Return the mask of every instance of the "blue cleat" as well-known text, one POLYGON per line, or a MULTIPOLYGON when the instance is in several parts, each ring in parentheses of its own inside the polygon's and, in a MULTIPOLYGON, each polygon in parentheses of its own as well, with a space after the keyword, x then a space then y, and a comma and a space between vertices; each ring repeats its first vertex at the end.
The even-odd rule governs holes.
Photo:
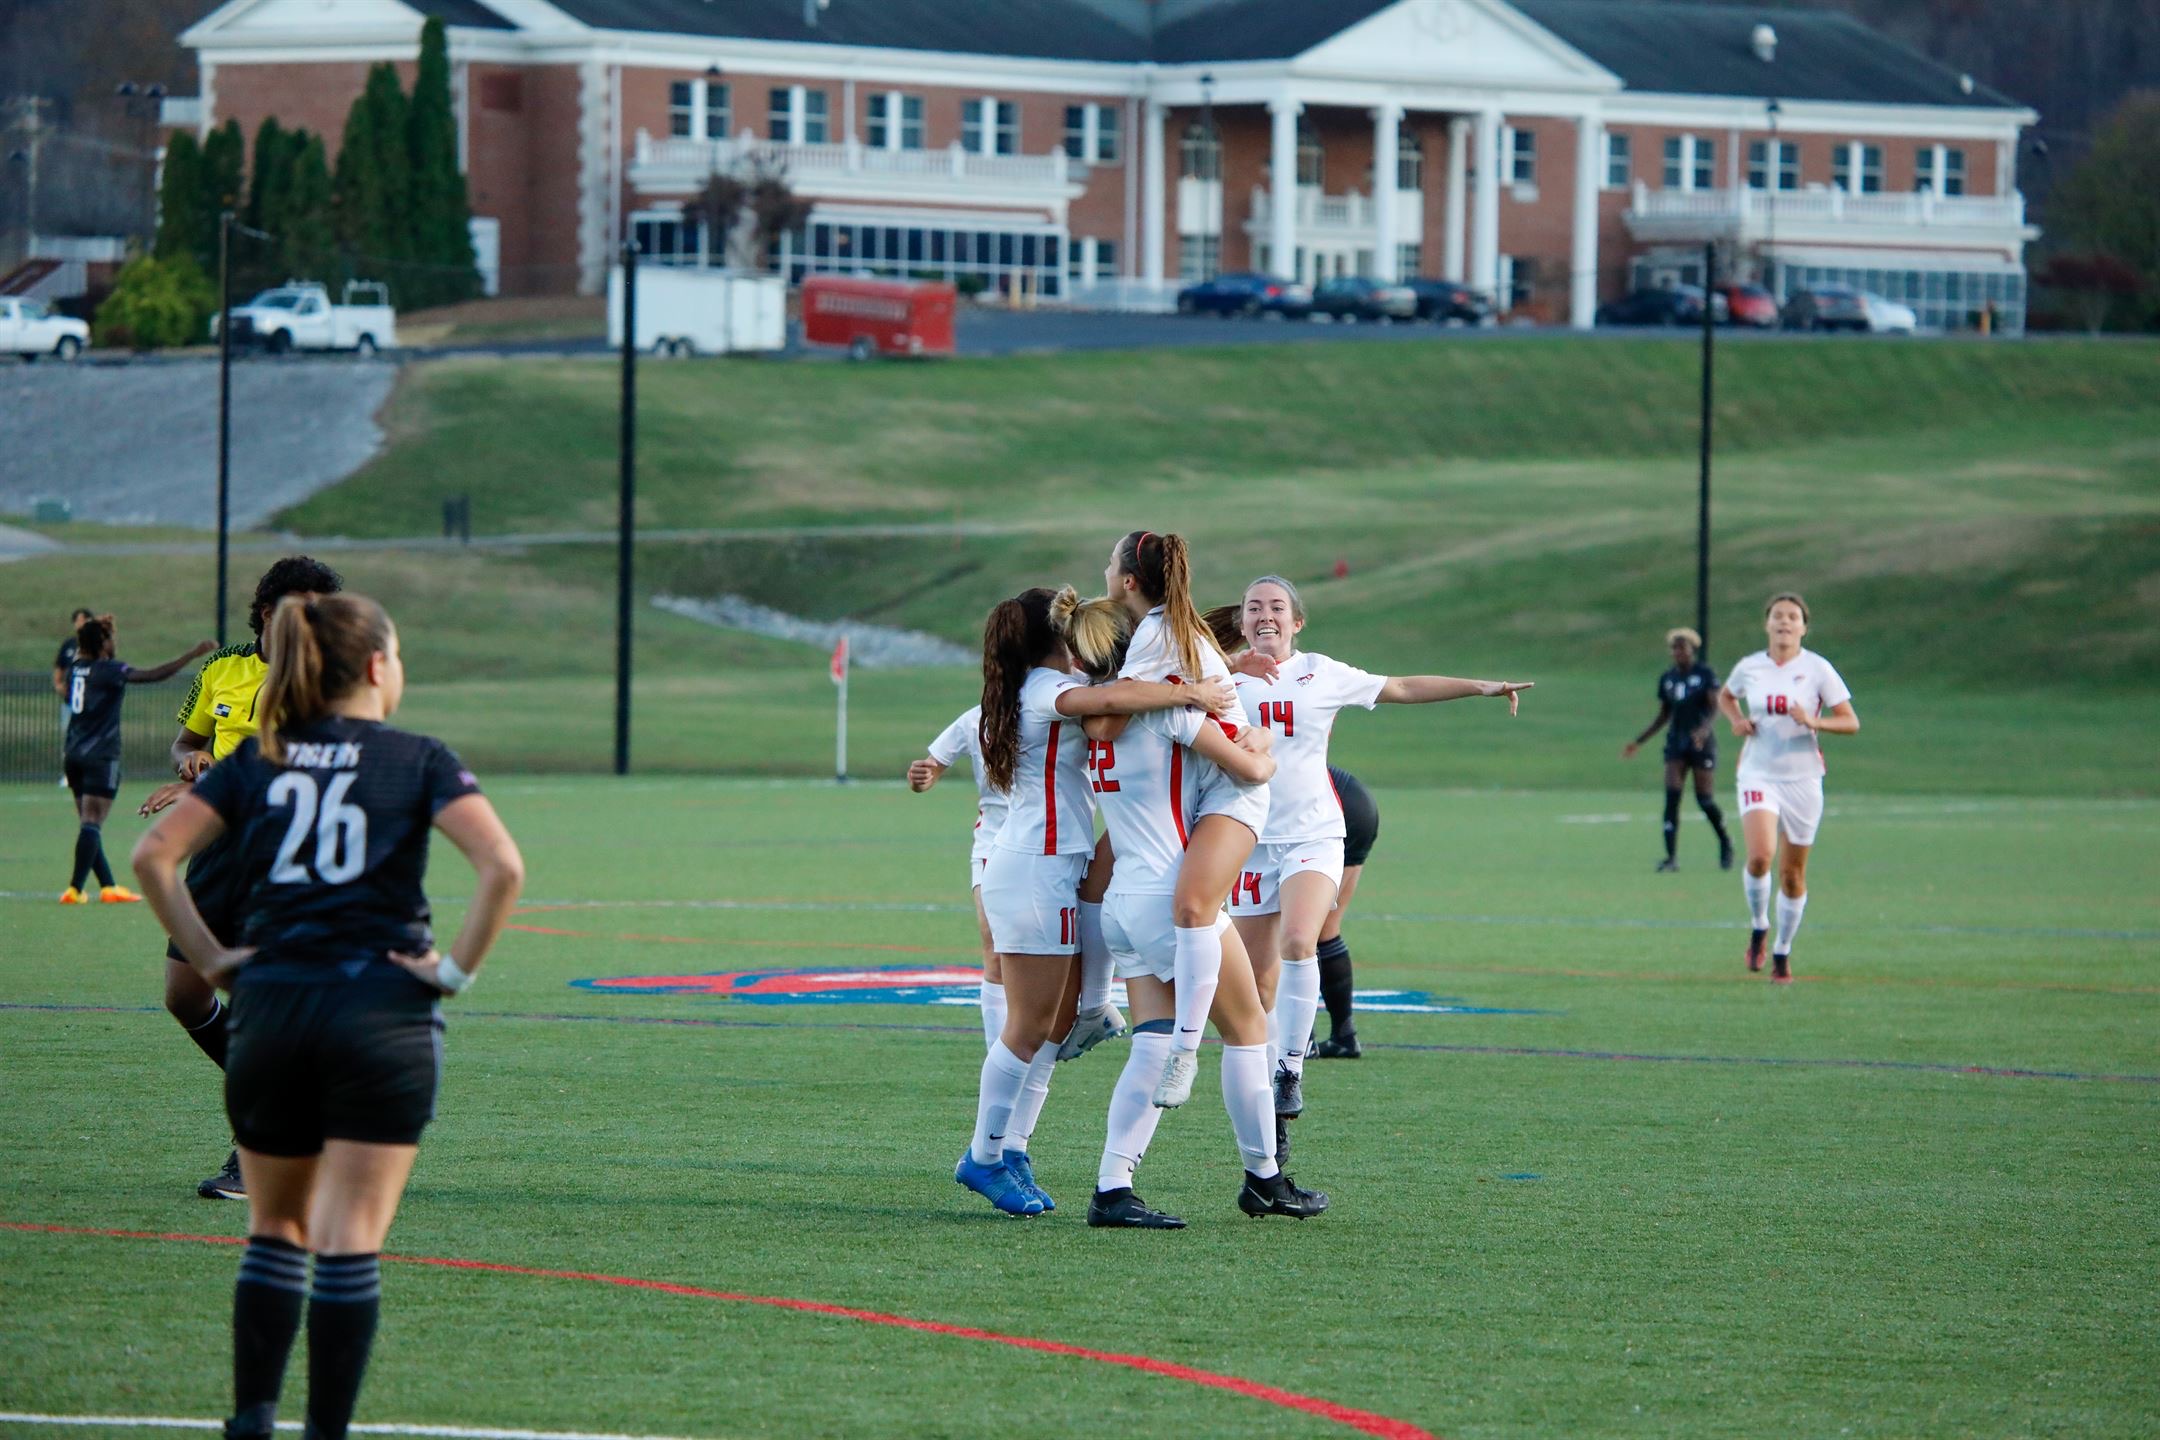
POLYGON ((1001 1212, 1024 1217, 1031 1217, 1042 1213, 1045 1204, 1033 1189, 1022 1184, 1004 1163, 983 1164, 973 1161, 971 1150, 963 1154, 954 1171, 954 1180, 987 1199, 1001 1212))
POLYGON ((1036 1181, 1033 1175, 1030 1158, 1026 1150, 1008 1150, 1003 1151, 1002 1159, 1004 1166, 1022 1186, 1039 1200, 1042 1211, 1047 1213, 1056 1209, 1054 1200, 1036 1181))

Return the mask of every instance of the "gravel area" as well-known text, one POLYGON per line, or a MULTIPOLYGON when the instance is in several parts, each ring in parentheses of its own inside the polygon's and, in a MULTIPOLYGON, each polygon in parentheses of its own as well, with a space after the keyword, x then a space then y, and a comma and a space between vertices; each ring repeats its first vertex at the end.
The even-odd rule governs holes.
MULTIPOLYGON (((0 414, 8 417, 0 447, 0 514, 27 515, 39 499, 65 500, 79 521, 215 528, 218 380, 216 361, 190 359, 121 364, 0 364, 0 414)), ((376 418, 397 376, 395 362, 306 357, 283 360, 252 360, 234 365, 232 395, 232 518, 235 529, 250 527, 351 473, 375 454, 384 437, 376 418)))

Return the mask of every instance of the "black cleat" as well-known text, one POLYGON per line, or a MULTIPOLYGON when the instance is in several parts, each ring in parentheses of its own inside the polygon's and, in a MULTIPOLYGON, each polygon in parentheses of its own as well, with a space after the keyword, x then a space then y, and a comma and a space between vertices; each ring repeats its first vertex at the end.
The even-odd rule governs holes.
POLYGON ((200 1182, 197 1187, 197 1196, 206 1199, 246 1200, 246 1191, 236 1151, 230 1152, 224 1165, 218 1173, 200 1182))
POLYGON ((1789 962, 1789 957, 1785 955, 1772 955, 1772 973, 1771 978, 1774 983, 1791 983, 1793 978, 1790 971, 1789 962))
POLYGON ((1763 967, 1767 930, 1752 930, 1746 953, 1747 968, 1751 972, 1760 972, 1763 967))
POLYGON ((1667 857, 1659 862, 1655 869, 1655 873, 1677 873, 1680 869, 1675 858, 1667 857))
POLYGON ((1720 870, 1729 871, 1733 868, 1735 854, 1734 847, 1729 836, 1720 836, 1720 870))
POLYGON ((1279 1118, 1294 1118, 1302 1114, 1304 1108, 1300 1074, 1292 1070, 1284 1063, 1279 1062, 1274 1075, 1273 1086, 1275 1113, 1279 1118))
POLYGON ((1362 1056, 1362 1048, 1354 1029, 1343 1031, 1315 1043, 1308 1053, 1307 1059, 1356 1059, 1362 1056))
POLYGON ((1279 1171, 1276 1175, 1264 1179, 1247 1171, 1237 1204, 1247 1215, 1256 1218, 1268 1215, 1278 1215, 1301 1219, 1319 1215, 1329 1207, 1329 1197, 1323 1192, 1303 1190, 1286 1174, 1279 1171))
POLYGON ((1086 1218, 1087 1225, 1094 1228, 1123 1228, 1174 1229, 1185 1228, 1187 1222, 1181 1218, 1149 1207, 1130 1187, 1110 1191, 1096 1191, 1091 1197, 1086 1218))

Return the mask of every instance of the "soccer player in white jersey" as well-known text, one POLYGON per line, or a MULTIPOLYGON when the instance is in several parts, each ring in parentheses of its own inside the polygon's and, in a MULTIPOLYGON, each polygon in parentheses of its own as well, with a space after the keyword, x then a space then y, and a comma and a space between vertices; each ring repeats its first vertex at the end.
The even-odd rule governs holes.
MULTIPOLYGON (((1171 1109, 1189 1099, 1197 1068, 1197 1052, 1212 1004, 1223 952, 1215 921, 1256 842, 1267 812, 1266 788, 1235 781, 1203 758, 1195 757, 1200 803, 1174 899, 1177 1008, 1175 1030, 1154 1104, 1171 1109)), ((1107 594, 1121 604, 1135 626, 1121 678, 1147 680, 1199 675, 1228 682, 1231 670, 1191 602, 1189 549, 1182 536, 1135 530, 1116 543, 1105 573, 1107 594)), ((1255 660, 1257 672, 1272 673, 1272 661, 1255 660)), ((1221 722, 1233 739, 1235 722, 1221 722)))
MULTIPOLYGON (((1103 910, 1104 940, 1126 987, 1135 1023, 1131 1052, 1111 1099, 1104 1150, 1087 1219, 1096 1228, 1181 1228, 1185 1221, 1147 1206, 1133 1191, 1134 1175, 1163 1111, 1152 1097, 1172 1044, 1177 1005, 1175 895, 1201 802, 1194 761, 1200 758, 1244 784, 1265 784, 1274 771, 1270 734, 1247 727, 1235 741, 1197 710, 1143 714, 1126 723, 1108 716, 1088 720, 1090 775, 1116 859, 1103 910)), ((1272 1132, 1266 1018, 1245 950, 1219 908, 1213 923, 1222 951, 1211 1012, 1224 1043, 1220 1083, 1245 1173, 1237 1204, 1248 1214, 1306 1218, 1326 1210, 1327 1195, 1301 1189, 1280 1169, 1272 1132)), ((1120 602, 1106 598, 1082 604, 1068 628, 1075 658, 1090 676, 1106 677, 1117 672, 1130 619, 1120 602)))
POLYGON ((1090 687, 1074 673, 1065 641, 1052 617, 1054 604, 1068 614, 1077 599, 1067 590, 1031 589, 994 607, 985 625, 979 752, 988 782, 1011 798, 984 872, 981 896, 1004 979, 1008 1011, 1002 1033, 990 1046, 981 1071, 976 1121, 970 1146, 955 1168, 954 1179, 1008 1214, 1035 1215, 1053 1206, 1035 1182, 1025 1150, 1007 1146, 1008 1138, 1031 1132, 1059 1046, 1047 1043, 1070 977, 1078 940, 1078 883, 1096 847, 1082 721, 1088 715, 1130 714, 1197 704, 1214 714, 1227 711, 1236 699, 1229 685, 1126 682, 1090 687))
MULTIPOLYGON (((1255 653, 1278 662, 1273 680, 1244 675, 1235 681, 1248 723, 1274 731, 1278 768, 1270 787, 1270 806, 1255 854, 1233 888, 1230 912, 1251 956, 1263 999, 1270 1004, 1277 1125, 1303 1113, 1302 1072, 1320 998, 1319 940, 1342 883, 1346 829, 1343 807, 1328 772, 1328 748, 1336 716, 1350 705, 1370 710, 1379 703, 1428 704, 1473 697, 1504 698, 1513 716, 1529 683, 1434 676, 1379 676, 1296 646, 1307 616, 1294 584, 1271 574, 1248 585, 1239 619, 1243 640, 1255 653)), ((1287 1132, 1282 1133, 1277 1150, 1287 1149, 1287 1132)))
POLYGON ((910 788, 917 793, 928 792, 963 756, 970 759, 978 791, 978 807, 969 862, 969 883, 978 926, 984 969, 980 993, 980 1006, 985 1045, 993 1043, 1002 1032, 1006 1008, 1000 966, 981 898, 982 878, 996 835, 1003 822, 1010 796, 991 787, 979 753, 980 705, 963 712, 932 741, 925 757, 911 763, 906 774, 910 788))
POLYGON ((1818 739, 1822 733, 1853 735, 1860 728, 1847 685, 1829 661, 1801 646, 1809 625, 1809 610, 1802 596, 1786 592, 1772 597, 1764 612, 1768 646, 1733 666, 1717 698, 1735 736, 1746 739, 1736 771, 1746 855, 1743 883, 1751 924, 1747 968, 1760 972, 1770 919, 1772 858, 1778 859, 1775 939, 1770 948, 1773 982, 1790 982, 1790 951, 1807 903, 1806 868, 1824 810, 1822 779, 1826 769, 1818 739))

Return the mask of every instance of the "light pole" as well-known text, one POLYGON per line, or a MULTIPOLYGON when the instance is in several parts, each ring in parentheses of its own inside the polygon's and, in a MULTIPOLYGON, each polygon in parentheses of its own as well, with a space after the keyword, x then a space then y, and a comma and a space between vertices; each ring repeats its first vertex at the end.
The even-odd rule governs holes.
POLYGON ((1222 154, 1213 119, 1212 102, 1215 78, 1212 72, 1205 72, 1199 77, 1202 111, 1202 210, 1202 281, 1211 281, 1217 272, 1220 238, 1210 207, 1211 200, 1219 209, 1222 187, 1222 154))
POLYGON ((1782 108, 1779 100, 1773 97, 1767 103, 1767 116, 1770 134, 1766 221, 1766 240, 1763 254, 1764 278, 1775 302, 1783 309, 1774 256, 1778 198, 1782 188, 1782 148, 1779 136, 1779 122, 1782 108))

